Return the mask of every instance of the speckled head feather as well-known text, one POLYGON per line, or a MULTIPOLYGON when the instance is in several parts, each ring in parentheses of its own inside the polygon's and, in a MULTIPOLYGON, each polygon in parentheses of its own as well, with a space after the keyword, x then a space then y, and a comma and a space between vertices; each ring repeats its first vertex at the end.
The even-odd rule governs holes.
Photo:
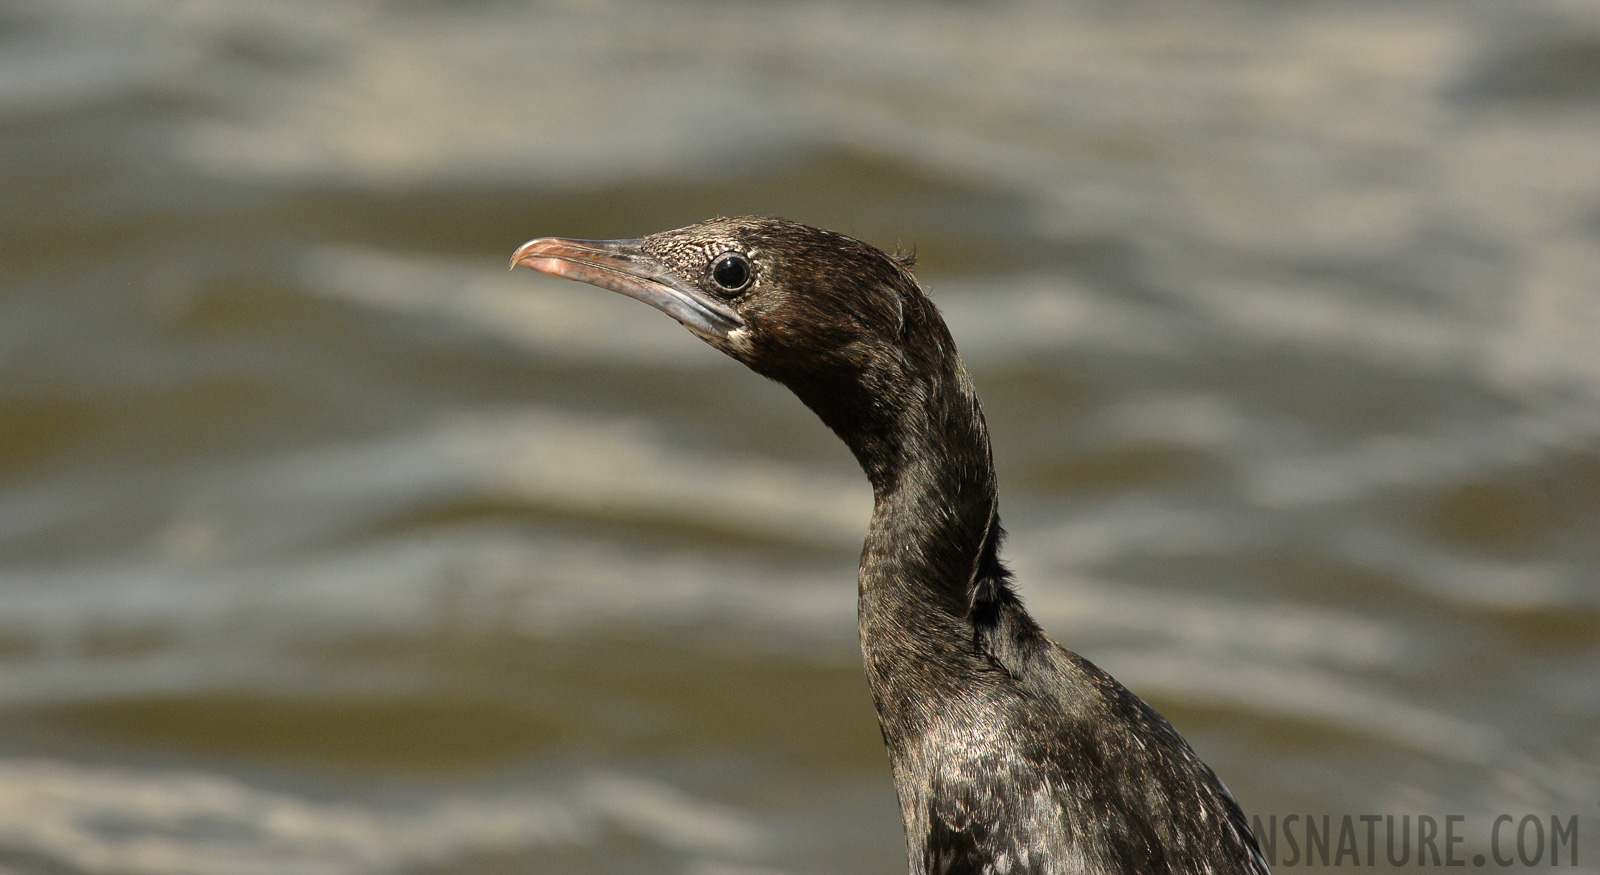
POLYGON ((857 388, 883 398, 916 363, 917 354, 954 355, 954 346, 943 323, 904 262, 854 238, 773 217, 718 218, 683 229, 650 235, 639 245, 682 278, 695 278, 701 290, 725 302, 746 324, 716 346, 760 373, 804 393, 802 399, 829 407, 861 401, 857 388), (714 266, 729 254, 747 258, 752 276, 747 286, 731 294, 718 286, 711 273, 714 266), (845 392, 831 401, 817 396, 818 391, 845 392))

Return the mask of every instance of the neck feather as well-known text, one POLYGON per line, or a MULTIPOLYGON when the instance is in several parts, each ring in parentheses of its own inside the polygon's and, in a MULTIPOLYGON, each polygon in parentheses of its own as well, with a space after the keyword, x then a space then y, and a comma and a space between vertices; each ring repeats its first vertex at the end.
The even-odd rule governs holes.
POLYGON ((873 484, 875 503, 871 525, 864 545, 859 578, 859 627, 868 676, 884 732, 893 750, 901 739, 915 735, 933 714, 928 709, 943 696, 957 696, 980 673, 992 670, 989 642, 998 615, 1012 607, 1021 612, 1007 583, 1010 576, 998 559, 1000 528, 995 480, 988 433, 978 400, 958 357, 951 355, 939 378, 922 383, 926 390, 900 394, 917 402, 895 408, 890 430, 864 440, 847 437, 873 484))

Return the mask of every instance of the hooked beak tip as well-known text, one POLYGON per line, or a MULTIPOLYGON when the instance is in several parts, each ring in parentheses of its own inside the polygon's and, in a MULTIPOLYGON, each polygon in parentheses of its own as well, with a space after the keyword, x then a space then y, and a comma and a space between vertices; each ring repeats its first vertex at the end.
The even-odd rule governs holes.
POLYGON ((509 270, 513 270, 519 266, 531 266, 522 263, 534 252, 552 241, 548 238, 537 238, 523 244, 516 249, 510 260, 509 270))

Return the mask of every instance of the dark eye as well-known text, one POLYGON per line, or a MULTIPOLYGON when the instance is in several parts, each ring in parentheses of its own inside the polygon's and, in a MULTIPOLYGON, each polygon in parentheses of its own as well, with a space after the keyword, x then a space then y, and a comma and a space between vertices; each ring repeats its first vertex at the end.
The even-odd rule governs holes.
POLYGON ((752 275, 751 265, 744 256, 734 253, 728 253, 717 258, 711 269, 711 277, 714 283, 725 291, 734 292, 744 289, 750 282, 752 275))

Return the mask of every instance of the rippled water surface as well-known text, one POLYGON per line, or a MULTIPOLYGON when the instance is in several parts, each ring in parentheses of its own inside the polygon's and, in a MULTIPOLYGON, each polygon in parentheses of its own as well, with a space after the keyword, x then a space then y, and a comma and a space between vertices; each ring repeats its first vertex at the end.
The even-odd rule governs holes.
POLYGON ((1600 87, 1600 4, 1586 0, 1512 3, 770 4, 642 0, 561 3, 18 1, 0 15, 0 871, 25 873, 679 872, 706 875, 904 871, 899 817, 854 638, 854 566, 871 499, 847 451, 797 402, 634 301, 504 267, 513 246, 532 236, 631 237, 721 214, 776 213, 916 253, 987 403, 1020 589, 1042 624, 1166 712, 1254 813, 1468 815, 1464 857, 1484 851, 1495 814, 1579 816, 1580 866, 1600 866, 1600 87))

